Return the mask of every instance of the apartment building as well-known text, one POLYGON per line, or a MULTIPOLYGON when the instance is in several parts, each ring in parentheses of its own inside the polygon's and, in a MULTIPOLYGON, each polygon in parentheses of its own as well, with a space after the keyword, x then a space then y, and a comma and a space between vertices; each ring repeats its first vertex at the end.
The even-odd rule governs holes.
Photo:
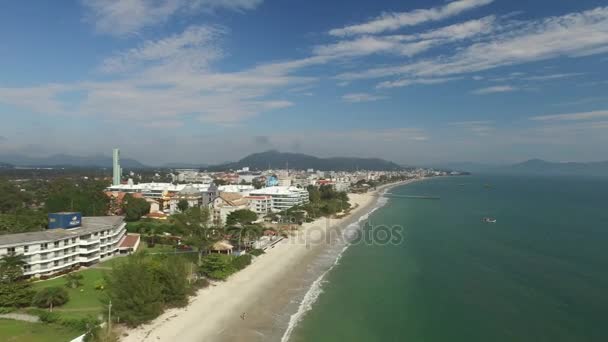
POLYGON ((253 211, 259 215, 266 215, 272 211, 272 197, 268 196, 246 196, 244 197, 249 203, 249 209, 253 211))
POLYGON ((307 190, 295 187, 277 186, 271 186, 273 187, 268 187, 251 191, 249 196, 266 196, 272 198, 271 206, 271 210, 275 212, 279 212, 290 208, 297 205, 302 205, 309 202, 309 195, 307 190))
POLYGON ((80 266, 88 266, 111 257, 118 253, 120 244, 126 233, 125 224, 122 217, 116 216, 107 216, 103 217, 83 217, 79 226, 72 228, 64 228, 48 229, 44 231, 4 235, 0 235, 0 257, 9 254, 24 255, 27 263, 24 267, 24 275, 30 277, 48 276, 80 266))
POLYGON ((249 203, 244 197, 237 193, 226 193, 220 192, 219 196, 214 200, 213 205, 212 218, 214 223, 220 226, 226 225, 226 221, 229 214, 234 211, 239 210, 249 209, 249 203))

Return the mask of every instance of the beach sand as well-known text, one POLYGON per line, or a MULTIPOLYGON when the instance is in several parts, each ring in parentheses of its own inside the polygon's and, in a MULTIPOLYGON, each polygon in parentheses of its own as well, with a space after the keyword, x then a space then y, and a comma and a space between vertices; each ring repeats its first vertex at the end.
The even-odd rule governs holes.
POLYGON ((407 183, 403 182, 380 187, 376 190, 363 194, 349 194, 350 203, 355 207, 347 217, 339 219, 329 219, 323 218, 303 225, 297 235, 281 241, 254 260, 250 266, 232 276, 226 282, 220 282, 199 291, 185 308, 168 310, 150 323, 127 331, 120 340, 128 342, 155 341, 257 341, 280 340, 289 322, 289 315, 297 311, 298 303, 293 299, 305 292, 306 288, 312 281, 306 276, 309 265, 324 251, 330 242, 321 237, 330 236, 329 232, 336 233, 373 209, 380 193, 390 187, 407 183))

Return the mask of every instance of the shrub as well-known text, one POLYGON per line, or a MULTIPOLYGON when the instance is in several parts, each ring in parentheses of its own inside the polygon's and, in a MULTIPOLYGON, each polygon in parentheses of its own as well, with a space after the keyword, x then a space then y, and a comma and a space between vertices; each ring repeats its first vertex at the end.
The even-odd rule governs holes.
POLYGON ((95 326, 87 332, 83 339, 84 342, 119 342, 119 337, 115 331, 110 331, 105 327, 95 326))
POLYGON ((105 287, 105 282, 102 280, 98 280, 95 284, 94 289, 95 287, 95 290, 103 291, 104 290, 106 286, 105 287))
POLYGON ((253 255, 247 254, 243 254, 233 259, 232 263, 234 267, 238 270, 241 270, 251 264, 252 256, 253 255))
POLYGON ((10 313, 15 311, 17 309, 14 307, 0 307, 0 314, 5 314, 10 313))
POLYGON ((188 289, 187 279, 188 273, 185 260, 179 257, 156 257, 160 259, 158 266, 154 270, 158 280, 162 287, 163 300, 167 304, 174 306, 183 306, 187 305, 188 289))
POLYGON ((264 250, 260 249, 253 249, 248 252, 248 253, 253 256, 258 256, 264 254, 265 254, 264 250))
POLYGON ((47 287, 38 292, 34 297, 32 303, 35 306, 42 308, 49 308, 51 312, 53 307, 62 305, 68 302, 69 298, 68 292, 64 288, 60 287, 47 287))
POLYGON ((37 309, 33 308, 35 309, 29 309, 26 311, 28 314, 37 316, 40 320, 41 322, 46 323, 54 323, 58 322, 60 318, 59 314, 52 312, 51 312, 44 310, 37 309))
POLYGON ((235 267, 232 262, 233 257, 229 255, 219 254, 211 254, 204 257, 201 261, 200 272, 204 275, 212 279, 223 280, 227 279, 229 276, 237 271, 235 267))
POLYGON ((193 282, 191 286, 191 287, 195 289, 200 289, 208 287, 210 284, 208 280, 204 278, 200 278, 193 282))
POLYGON ((61 318, 59 322, 61 325, 77 331, 83 331, 83 332, 88 330, 92 327, 96 326, 99 324, 98 320, 91 316, 90 317, 77 319, 73 318, 61 318))
POLYGON ((69 273, 64 277, 66 281, 66 287, 68 287, 74 289, 79 287, 83 285, 82 281, 83 277, 82 274, 76 273, 69 273))
POLYGON ((149 256, 136 254, 128 257, 127 261, 116 264, 113 268, 107 275, 106 280, 108 297, 112 302, 112 308, 114 315, 121 318, 121 321, 132 327, 148 321, 156 317, 162 313, 163 309, 163 290, 153 270, 156 266, 149 256))

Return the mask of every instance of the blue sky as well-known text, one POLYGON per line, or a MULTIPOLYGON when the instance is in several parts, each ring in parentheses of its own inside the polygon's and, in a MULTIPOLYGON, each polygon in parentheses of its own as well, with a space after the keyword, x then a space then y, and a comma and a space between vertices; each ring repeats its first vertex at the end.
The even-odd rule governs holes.
POLYGON ((109 154, 111 147, 120 146, 124 155, 151 164, 179 161, 212 163, 237 159, 249 153, 272 148, 328 156, 382 157, 410 165, 459 161, 510 162, 538 157, 558 161, 608 160, 608 7, 605 1, 519 1, 509 0, 403 1, 144 0, 110 1, 106 0, 50 1, 4 1, 0 9, 0 154, 41 155, 64 153, 80 155, 109 154))

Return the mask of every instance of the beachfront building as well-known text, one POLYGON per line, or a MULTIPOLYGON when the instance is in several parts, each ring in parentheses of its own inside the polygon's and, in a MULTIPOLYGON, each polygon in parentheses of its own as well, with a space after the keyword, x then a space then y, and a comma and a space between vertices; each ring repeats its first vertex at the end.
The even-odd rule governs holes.
POLYGON ((297 205, 303 205, 309 203, 309 195, 307 190, 295 187, 277 186, 273 186, 255 190, 250 192, 250 196, 266 196, 271 198, 271 211, 278 212, 285 210, 297 205))
POLYGON ((350 187, 350 183, 346 181, 339 179, 341 180, 329 180, 323 179, 321 180, 317 180, 315 183, 316 186, 330 186, 336 191, 341 192, 345 192, 349 191, 350 187))
POLYGON ((254 212, 259 215, 266 215, 272 211, 272 196, 245 196, 245 198, 249 203, 249 208, 254 212))
POLYGON ((0 258, 4 255, 25 255, 24 276, 31 277, 50 276, 54 274, 74 269, 80 266, 89 266, 118 254, 120 246, 126 234, 125 224, 122 217, 118 216, 88 217, 81 217, 76 213, 60 213, 61 216, 70 216, 71 222, 64 224, 60 222, 50 222, 49 226, 54 227, 43 231, 4 235, 0 235, 0 258))
POLYGON ((213 221, 216 225, 221 226, 225 225, 227 217, 230 213, 234 211, 239 210, 249 209, 249 203, 242 195, 235 193, 226 193, 220 192, 219 196, 214 200, 213 205, 213 221))

